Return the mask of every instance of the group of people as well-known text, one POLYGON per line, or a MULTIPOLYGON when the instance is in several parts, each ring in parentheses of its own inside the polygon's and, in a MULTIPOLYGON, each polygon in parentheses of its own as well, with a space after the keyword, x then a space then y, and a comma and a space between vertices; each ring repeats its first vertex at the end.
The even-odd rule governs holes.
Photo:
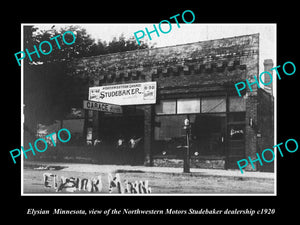
POLYGON ((117 154, 119 155, 119 159, 120 163, 126 163, 126 162, 132 165, 135 164, 138 152, 137 147, 138 147, 140 142, 143 139, 141 138, 137 138, 134 136, 131 138, 126 142, 124 138, 123 137, 119 137, 117 141, 116 150, 117 148, 117 154))
POLYGON ((96 138, 90 145, 97 147, 96 149, 106 150, 112 153, 112 157, 117 161, 122 164, 126 164, 128 163, 132 165, 136 163, 139 159, 141 153, 140 149, 142 138, 142 137, 131 136, 131 138, 127 138, 125 139, 123 135, 122 137, 121 134, 115 141, 105 142, 104 143, 102 139, 96 138))
MULTIPOLYGON (((136 148, 136 147, 141 140, 143 138, 136 138, 134 135, 133 137, 129 139, 129 140, 126 145, 125 139, 123 137, 119 137, 117 141, 116 147, 117 149, 121 149, 125 148, 124 149, 128 147, 129 149, 133 149, 136 148)), ((102 140, 101 140, 97 138, 94 141, 93 146, 97 146, 97 145, 101 144, 102 140)))
POLYGON ((136 148, 136 147, 141 140, 143 138, 137 138, 134 136, 131 138, 130 138, 126 146, 125 138, 119 137, 118 141, 117 139, 117 149, 123 150, 127 148, 132 149, 136 148))

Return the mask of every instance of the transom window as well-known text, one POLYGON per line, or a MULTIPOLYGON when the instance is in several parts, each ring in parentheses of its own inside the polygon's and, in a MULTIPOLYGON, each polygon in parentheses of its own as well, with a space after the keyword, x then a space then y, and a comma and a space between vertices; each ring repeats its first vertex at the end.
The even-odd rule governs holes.
MULTIPOLYGON (((202 97, 200 98, 187 98, 183 99, 161 100, 157 105, 156 103, 155 109, 156 115, 163 115, 186 114, 209 113, 222 113, 226 112, 226 97, 202 97)), ((229 96, 229 112, 244 112, 246 109, 245 99, 241 98, 237 96, 229 96)))

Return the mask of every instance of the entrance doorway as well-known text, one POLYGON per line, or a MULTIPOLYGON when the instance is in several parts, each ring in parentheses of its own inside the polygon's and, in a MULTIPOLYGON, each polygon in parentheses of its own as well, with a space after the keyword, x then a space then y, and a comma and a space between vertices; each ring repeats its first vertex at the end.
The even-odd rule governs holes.
POLYGON ((144 132, 144 115, 141 115, 141 113, 127 114, 125 109, 124 114, 120 116, 114 115, 104 115, 99 121, 99 135, 103 141, 105 147, 101 150, 106 152, 106 159, 101 161, 108 164, 113 163, 113 164, 132 165, 143 165, 144 148, 143 144, 144 132), (136 143, 133 145, 131 144, 136 143))
POLYGON ((241 159, 246 157, 245 156, 245 112, 233 112, 228 115, 228 123, 227 132, 228 130, 227 136, 228 144, 227 157, 228 155, 227 162, 227 166, 225 166, 229 169, 238 169, 237 163, 236 162, 241 159))
POLYGON ((236 162, 241 159, 245 157, 245 124, 241 124, 237 123, 238 124, 229 124, 228 127, 228 140, 229 138, 228 145, 228 157, 229 155, 228 161, 228 165, 227 167, 231 169, 238 169, 237 163, 236 162))

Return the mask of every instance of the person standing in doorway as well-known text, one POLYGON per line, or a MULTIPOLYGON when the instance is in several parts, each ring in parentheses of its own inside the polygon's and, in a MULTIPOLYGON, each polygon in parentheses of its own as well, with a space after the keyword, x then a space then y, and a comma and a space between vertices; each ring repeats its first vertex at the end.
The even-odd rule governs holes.
POLYGON ((133 136, 129 141, 128 146, 129 144, 129 161, 131 165, 134 165, 138 162, 136 162, 138 157, 137 156, 138 153, 137 150, 138 143, 140 142, 142 138, 136 138, 136 136, 133 136))
POLYGON ((123 137, 121 136, 120 135, 117 141, 117 145, 116 148, 117 148, 118 160, 120 164, 124 164, 126 160, 125 161, 126 155, 126 150, 125 141, 123 137))
POLYGON ((96 138, 94 141, 94 146, 100 145, 101 141, 100 139, 96 138))

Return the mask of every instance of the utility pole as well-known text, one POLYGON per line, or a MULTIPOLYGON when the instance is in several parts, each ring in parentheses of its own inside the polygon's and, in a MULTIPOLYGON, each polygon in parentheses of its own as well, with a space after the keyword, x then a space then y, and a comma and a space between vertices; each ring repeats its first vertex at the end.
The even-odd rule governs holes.
POLYGON ((186 144, 185 149, 186 149, 184 158, 183 171, 185 173, 190 173, 190 131, 191 129, 189 117, 188 115, 187 117, 184 121, 184 128, 186 131, 186 144))

